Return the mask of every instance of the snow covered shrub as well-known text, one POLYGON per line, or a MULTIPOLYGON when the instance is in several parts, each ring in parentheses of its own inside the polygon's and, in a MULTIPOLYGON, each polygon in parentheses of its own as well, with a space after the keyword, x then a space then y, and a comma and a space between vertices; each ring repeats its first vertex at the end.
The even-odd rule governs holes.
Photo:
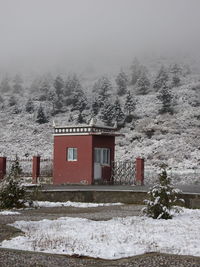
POLYGON ((17 158, 17 156, 15 161, 12 165, 9 175, 0 183, 0 209, 5 209, 20 208, 24 207, 24 203, 26 202, 25 197, 25 190, 21 185, 19 179, 17 179, 19 176, 19 172, 22 171, 17 158))
POLYGON ((173 206, 184 200, 179 199, 178 195, 181 191, 179 189, 175 189, 171 183, 171 179, 168 177, 166 169, 167 166, 164 163, 161 167, 161 172, 159 175, 159 183, 154 186, 150 190, 148 193, 149 199, 145 200, 146 206, 143 210, 143 213, 149 217, 151 217, 154 219, 172 219, 173 215, 174 212, 178 212, 181 210, 178 208, 173 206))

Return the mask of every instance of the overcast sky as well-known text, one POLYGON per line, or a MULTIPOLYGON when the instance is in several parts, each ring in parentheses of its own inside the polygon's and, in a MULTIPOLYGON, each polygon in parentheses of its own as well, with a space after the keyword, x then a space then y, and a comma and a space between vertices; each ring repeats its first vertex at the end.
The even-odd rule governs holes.
POLYGON ((36 68, 50 70, 56 66, 65 66, 69 68, 79 66, 118 65, 122 65, 132 60, 134 56, 142 52, 161 51, 171 50, 174 51, 181 49, 186 50, 199 48, 200 38, 200 0, 0 0, 0 68, 8 70, 15 68, 16 70, 36 68))

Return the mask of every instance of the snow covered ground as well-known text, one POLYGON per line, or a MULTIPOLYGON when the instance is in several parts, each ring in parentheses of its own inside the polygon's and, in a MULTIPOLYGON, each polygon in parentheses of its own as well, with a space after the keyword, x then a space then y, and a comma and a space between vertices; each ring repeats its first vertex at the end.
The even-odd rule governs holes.
POLYGON ((40 251, 54 253, 71 255, 75 254, 108 259, 116 259, 141 254, 148 252, 157 252, 170 253, 182 255, 189 255, 200 256, 200 210, 195 210, 183 209, 182 213, 177 215, 171 220, 155 220, 145 217, 138 217, 114 218, 108 221, 96 221, 85 219, 64 217, 54 220, 30 221, 18 221, 11 225, 25 232, 24 235, 16 237, 10 240, 6 240, 1 243, 2 247, 34 251, 40 251))
POLYGON ((20 212, 7 210, 3 210, 5 211, 0 211, 0 215, 20 215, 20 212))
POLYGON ((92 203, 74 202, 69 201, 65 202, 58 202, 40 201, 34 201, 33 204, 36 207, 72 207, 83 208, 98 207, 103 206, 107 206, 124 205, 121 203, 92 203))

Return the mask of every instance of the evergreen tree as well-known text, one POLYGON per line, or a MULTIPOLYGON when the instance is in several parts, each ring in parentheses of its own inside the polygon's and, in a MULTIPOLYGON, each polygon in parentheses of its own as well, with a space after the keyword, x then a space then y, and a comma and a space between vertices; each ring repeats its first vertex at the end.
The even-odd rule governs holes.
POLYGON ((63 95, 64 82, 62 78, 59 76, 57 76, 54 82, 54 85, 55 91, 58 97, 61 97, 59 96, 63 95))
POLYGON ((117 94, 120 96, 124 95, 126 92, 127 91, 128 79, 127 75, 121 70, 119 74, 117 76, 115 82, 116 80, 117 88, 117 94))
POLYGON ((69 97, 67 98, 71 99, 73 93, 82 90, 82 87, 80 82, 76 74, 72 74, 74 75, 69 75, 67 79, 65 84, 64 93, 65 97, 69 97))
POLYGON ((124 108, 125 114, 129 115, 133 115, 133 113, 135 110, 136 106, 136 102, 130 92, 131 91, 128 91, 126 97, 124 108))
POLYGON ((39 101, 44 101, 48 100, 50 91, 50 86, 47 80, 43 80, 40 85, 39 94, 40 94, 39 99, 39 101))
POLYGON ((156 91, 157 91, 163 87, 164 86, 165 86, 169 78, 168 75, 167 71, 164 66, 161 66, 161 67, 154 82, 153 87, 156 91))
POLYGON ((9 101, 9 105, 10 107, 15 106, 17 105, 17 101, 15 97, 16 96, 12 96, 10 97, 8 103, 9 101))
POLYGON ((113 115, 113 106, 111 104, 108 100, 105 100, 103 107, 101 108, 101 112, 100 117, 103 122, 107 125, 110 126, 112 125, 113 115))
POLYGON ((180 190, 174 188, 171 184, 171 179, 168 177, 166 169, 166 165, 162 165, 164 166, 161 166, 161 172, 159 175, 159 183, 154 186, 150 190, 148 193, 149 199, 144 202, 146 202, 146 206, 143 210, 144 214, 155 219, 169 219, 173 218, 172 211, 178 212, 181 210, 173 206, 175 206, 180 203, 181 200, 178 197, 178 193, 180 193, 180 190))
POLYGON ((140 95, 144 95, 148 93, 150 86, 150 82, 145 72, 141 73, 141 74, 137 81, 137 86, 136 93, 140 95))
POLYGON ((43 124, 48 122, 48 120, 45 114, 42 106, 40 105, 37 112, 36 122, 40 124, 43 124))
POLYGON ((10 81, 8 77, 4 77, 1 82, 0 86, 0 90, 2 93, 6 93, 10 91, 11 90, 10 81))
POLYGON ((34 106, 33 102, 31 98, 29 98, 25 106, 25 111, 29 113, 33 113, 34 111, 34 106))
POLYGON ((95 83, 93 88, 93 92, 97 94, 98 101, 101 108, 104 104, 104 101, 109 98, 112 88, 112 87, 111 83, 107 77, 104 76, 102 77, 95 83))
POLYGON ((181 81, 180 76, 182 74, 182 70, 181 67, 177 64, 175 64, 170 67, 170 71, 172 74, 172 87, 177 87, 179 86, 181 81))
POLYGON ((23 92, 23 86, 22 88, 23 81, 20 75, 18 73, 14 78, 13 83, 14 81, 13 89, 13 93, 18 94, 22 94, 23 92))
POLYGON ((131 69, 131 83, 129 84, 134 85, 135 85, 140 77, 142 73, 147 72, 147 70, 145 66, 141 65, 137 58, 135 58, 132 64, 131 69))
POLYGON ((172 104, 173 96, 168 86, 165 84, 160 90, 157 97, 161 102, 162 106, 160 110, 159 111, 160 114, 168 113, 173 114, 173 108, 172 104))
POLYGON ((95 117, 99 112, 100 108, 98 100, 95 98, 94 98, 92 102, 91 108, 92 116, 95 117))
POLYGON ((82 112, 79 112, 78 118, 77 119, 77 123, 80 124, 85 123, 85 121, 83 117, 82 112))
POLYGON ((180 86, 181 79, 180 78, 178 75, 174 75, 172 78, 172 87, 176 87, 180 86))
POLYGON ((118 123, 123 121, 125 117, 125 116, 121 108, 121 106, 120 102, 118 98, 116 98, 116 99, 113 106, 113 120, 114 120, 118 123))

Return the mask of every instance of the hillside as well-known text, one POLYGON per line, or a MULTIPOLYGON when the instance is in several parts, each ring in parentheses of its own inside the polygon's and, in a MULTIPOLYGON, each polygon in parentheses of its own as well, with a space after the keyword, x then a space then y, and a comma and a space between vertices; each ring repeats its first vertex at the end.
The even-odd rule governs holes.
MULTIPOLYGON (((173 114, 167 113, 160 114, 161 103, 158 99, 158 93, 152 89, 153 79, 155 79, 155 74, 149 74, 151 85, 148 93, 142 94, 136 94, 137 84, 133 86, 129 84, 127 89, 133 94, 136 104, 132 122, 126 122, 120 130, 125 136, 116 139, 116 160, 135 160, 136 156, 144 157, 150 171, 148 174, 148 181, 155 178, 154 171, 163 161, 173 168, 173 174, 178 172, 182 174, 181 178, 175 176, 175 182, 190 183, 199 183, 199 176, 195 174, 200 170, 199 166, 200 162, 200 101, 200 76, 196 73, 181 76, 181 83, 177 86, 170 88, 173 98, 173 114)), ((51 108, 52 102, 49 100, 42 100, 37 98, 37 91, 31 91, 27 88, 31 87, 29 83, 22 95, 17 95, 19 112, 15 111, 13 106, 9 106, 9 99, 12 93, 1 93, 3 99, 1 107, 0 120, 0 154, 9 157, 13 157, 17 154, 21 157, 27 156, 32 157, 32 155, 39 154, 43 157, 52 157, 53 147, 52 125, 54 120, 56 124, 65 125, 77 123, 77 118, 80 113, 78 109, 73 110, 70 105, 57 114, 51 115, 51 108), (49 122, 40 124, 36 122, 37 112, 29 113, 25 111, 25 104, 31 95, 34 105, 38 108, 42 103, 48 118, 49 122)), ((93 97, 91 93, 91 89, 96 80, 85 81, 83 83, 83 87, 89 103, 87 108, 81 112, 85 121, 89 122, 91 115, 91 105, 93 97)), ((111 103, 116 97, 116 85, 114 85, 115 77, 111 77, 113 87, 111 95, 111 103)), ((123 111, 126 95, 119 96, 119 100, 123 111)), ((97 114, 97 122, 101 123, 101 116, 97 114)), ((41 94, 41 88, 38 92, 41 94)))

